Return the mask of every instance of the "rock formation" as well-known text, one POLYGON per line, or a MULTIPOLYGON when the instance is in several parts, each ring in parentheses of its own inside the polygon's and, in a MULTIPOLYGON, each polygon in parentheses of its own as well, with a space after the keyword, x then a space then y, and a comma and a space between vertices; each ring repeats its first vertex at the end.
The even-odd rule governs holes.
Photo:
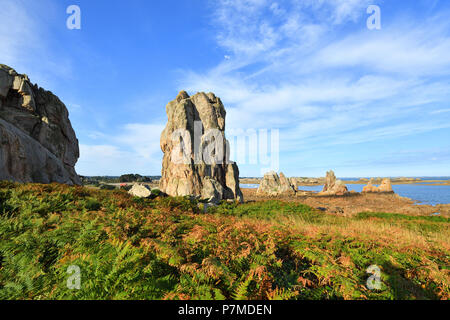
POLYGON ((185 91, 181 91, 175 99, 167 104, 166 111, 168 118, 168 122, 162 133, 160 142, 163 153, 162 174, 160 185, 161 191, 171 196, 184 196, 189 195, 215 202, 225 199, 232 199, 243 201, 242 193, 239 187, 239 171, 237 165, 229 160, 229 145, 225 137, 225 120, 226 112, 221 100, 212 93, 198 93, 190 97, 185 91))
POLYGON ((152 195, 152 191, 151 190, 148 186, 140 184, 134 184, 130 190, 127 192, 131 195, 136 197, 140 197, 147 198, 151 196, 152 195))
POLYGON ((291 183, 285 176, 282 172, 279 177, 276 172, 271 171, 265 174, 263 179, 261 181, 258 189, 256 194, 263 195, 275 196, 284 194, 285 195, 295 195, 296 193, 295 187, 291 183))
POLYGON ((380 186, 378 186, 378 187, 374 185, 374 180, 373 178, 369 181, 368 185, 363 188, 362 192, 365 193, 392 193, 394 192, 392 188, 391 180, 388 178, 383 179, 380 186))
POLYGON ((64 104, 52 93, 32 84, 26 75, 19 74, 11 68, 0 64, 0 180, 8 180, 20 182, 26 182, 47 183, 56 182, 68 184, 82 184, 74 168, 79 156, 78 142, 68 117, 68 112, 64 104))
POLYGON ((299 182, 298 184, 298 179, 294 177, 293 177, 289 178, 290 185, 291 184, 294 188, 296 191, 298 188, 299 182))
POLYGON ((321 195, 334 195, 341 196, 349 193, 347 188, 345 184, 340 180, 337 180, 335 175, 333 171, 332 170, 326 173, 326 181, 323 190, 318 194, 321 195))

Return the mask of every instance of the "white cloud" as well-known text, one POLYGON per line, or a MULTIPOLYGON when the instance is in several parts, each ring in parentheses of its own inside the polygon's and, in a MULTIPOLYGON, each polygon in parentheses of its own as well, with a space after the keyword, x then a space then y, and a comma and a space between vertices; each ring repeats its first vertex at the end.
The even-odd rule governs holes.
POLYGON ((450 39, 444 31, 450 27, 448 20, 438 22, 424 23, 417 25, 397 25, 386 27, 383 31, 375 32, 364 31, 349 36, 342 40, 334 42, 321 50, 312 59, 311 68, 325 68, 334 67, 338 68, 349 67, 363 67, 370 71, 398 73, 404 75, 417 75, 422 76, 448 74, 450 70, 450 39))
POLYGON ((361 16, 365 14, 365 8, 374 1, 364 0, 305 0, 301 1, 289 0, 283 0, 276 2, 268 0, 215 0, 216 8, 213 20, 218 31, 217 36, 218 43, 225 48, 236 53, 245 54, 253 57, 269 50, 280 50, 286 41, 296 41, 299 46, 306 46, 315 41, 327 31, 338 25, 350 21, 355 21, 361 16))
POLYGON ((20 62, 30 51, 23 49, 38 50, 40 46, 39 38, 35 35, 38 27, 36 22, 22 6, 24 4, 19 1, 14 1, 4 0, 1 5, 0 16, 1 25, 0 26, 0 56, 3 64, 8 64, 12 66, 21 66, 20 62))
POLYGON ((446 113, 450 113, 450 108, 448 109, 441 109, 430 112, 430 114, 439 114, 446 113))
POLYGON ((339 24, 349 20, 352 21, 356 21, 359 17, 365 13, 365 9, 371 4, 375 1, 367 0, 329 0, 327 1, 320 1, 324 3, 329 3, 333 8, 333 17, 336 24, 339 24))
POLYGON ((390 24, 383 22, 382 31, 368 31, 365 23, 367 6, 379 1, 335 0, 312 0, 308 1, 219 1, 217 8, 217 21, 218 43, 224 50, 233 52, 233 59, 219 62, 217 66, 205 72, 199 73, 187 71, 180 81, 180 88, 186 88, 190 91, 212 91, 221 97, 227 109, 227 129, 265 128, 280 128, 282 152, 302 152, 313 149, 320 150, 335 145, 351 145, 376 141, 383 141, 450 127, 447 118, 437 118, 448 113, 442 107, 450 98, 450 90, 448 76, 450 72, 450 44, 448 14, 443 13, 420 20, 407 18, 395 20, 390 24))
POLYGON ((125 145, 132 149, 136 155, 144 159, 153 160, 161 155, 160 144, 160 135, 164 128, 164 125, 158 124, 127 124, 123 129, 123 133, 121 133, 112 139, 120 144, 125 145))
POLYGON ((158 124, 128 124, 117 129, 117 133, 113 135, 108 135, 101 133, 97 133, 97 137, 99 136, 108 144, 92 145, 80 144, 80 158, 76 166, 78 174, 85 175, 119 175, 127 173, 138 173, 144 175, 156 175, 160 174, 161 168, 162 153, 159 146, 160 134, 165 126, 158 124))
POLYGON ((17 72, 29 75, 32 82, 37 83, 42 87, 49 88, 54 88, 58 82, 54 78, 69 78, 72 74, 72 65, 71 60, 68 55, 61 52, 55 53, 54 48, 50 42, 50 36, 54 31, 50 22, 54 16, 55 4, 47 0, 36 1, 26 0, 1 0, 0 21, 0 63, 5 64, 15 69, 17 72))

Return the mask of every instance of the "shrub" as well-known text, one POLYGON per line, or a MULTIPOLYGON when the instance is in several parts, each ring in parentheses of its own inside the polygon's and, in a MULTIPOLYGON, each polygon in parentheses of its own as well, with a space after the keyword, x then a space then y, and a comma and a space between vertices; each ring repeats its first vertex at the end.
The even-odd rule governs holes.
POLYGON ((115 186, 106 184, 101 184, 100 187, 101 190, 113 190, 118 189, 115 186))

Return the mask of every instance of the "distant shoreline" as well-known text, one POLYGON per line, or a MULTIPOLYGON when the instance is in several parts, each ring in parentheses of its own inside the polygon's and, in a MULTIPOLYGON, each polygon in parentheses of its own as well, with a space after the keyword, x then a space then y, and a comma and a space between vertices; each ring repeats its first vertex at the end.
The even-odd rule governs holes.
MULTIPOLYGON (((435 186, 443 186, 450 185, 450 180, 423 180, 419 178, 391 178, 391 182, 393 185, 408 184, 417 184, 435 186)), ((325 184, 325 178, 293 178, 297 180, 297 186, 317 186, 325 184)), ((259 184, 262 178, 241 178, 240 181, 241 184, 259 184)), ((366 185, 369 181, 369 179, 365 178, 364 179, 346 180, 342 181, 346 184, 362 184, 366 185)), ((375 178, 375 184, 381 184, 381 178, 375 178)))

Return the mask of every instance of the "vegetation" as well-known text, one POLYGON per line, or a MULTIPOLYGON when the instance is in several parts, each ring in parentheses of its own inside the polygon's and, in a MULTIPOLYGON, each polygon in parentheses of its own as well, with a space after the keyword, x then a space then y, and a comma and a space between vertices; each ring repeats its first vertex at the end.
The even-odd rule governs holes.
POLYGON ((160 179, 160 176, 143 176, 136 174, 127 174, 119 177, 111 176, 79 176, 81 181, 83 185, 88 186, 97 186, 103 183, 111 183, 134 182, 149 182, 160 179))
POLYGON ((153 200, 133 198, 123 190, 104 190, 58 185, 18 184, 0 181, 0 299, 450 299, 449 278, 449 219, 437 217, 419 217, 382 213, 361 213, 353 217, 342 217, 325 214, 302 204, 273 201, 242 204, 226 203, 203 211, 195 200, 184 198, 159 197, 153 200), (382 284, 380 290, 370 290, 365 286, 369 275, 366 271, 371 264, 380 267, 382 284), (69 267, 74 265, 80 267, 81 289, 68 289, 69 267))
POLYGON ((118 181, 122 183, 127 182, 152 182, 152 180, 151 178, 142 176, 138 174, 127 174, 119 177, 118 181))

